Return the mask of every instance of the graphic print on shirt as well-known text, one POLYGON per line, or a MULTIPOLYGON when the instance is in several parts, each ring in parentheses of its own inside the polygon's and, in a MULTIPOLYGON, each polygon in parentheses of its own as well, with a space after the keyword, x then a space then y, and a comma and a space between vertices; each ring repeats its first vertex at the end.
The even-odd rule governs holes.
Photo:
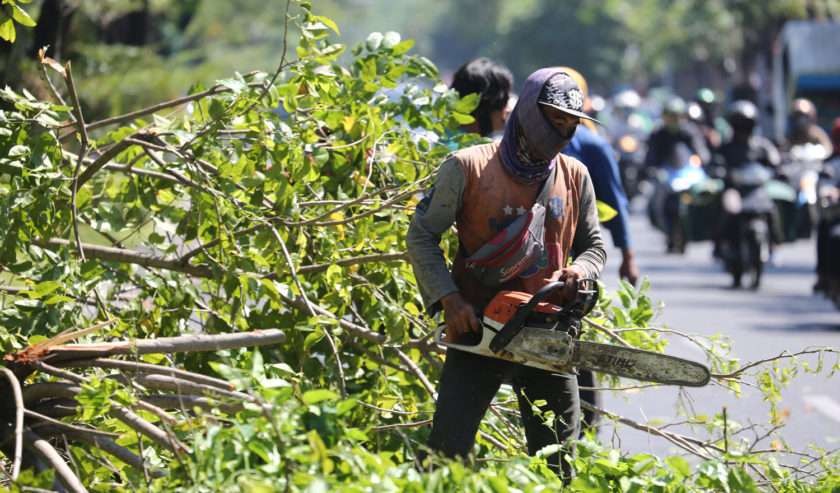
POLYGON ((549 209, 550 213, 553 218, 558 221, 562 219, 565 211, 564 202, 562 197, 553 197, 548 201, 549 209))
POLYGON ((521 205, 515 206, 507 203, 501 210, 501 215, 496 217, 489 217, 488 222, 489 226, 494 233, 498 233, 507 227, 522 215, 529 211, 521 205))

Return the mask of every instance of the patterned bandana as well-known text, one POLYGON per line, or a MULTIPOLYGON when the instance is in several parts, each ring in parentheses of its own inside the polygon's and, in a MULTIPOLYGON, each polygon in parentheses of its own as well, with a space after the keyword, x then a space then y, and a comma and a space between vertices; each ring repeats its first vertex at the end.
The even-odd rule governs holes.
MULTIPOLYGON (((530 75, 525 81, 516 106, 508 119, 500 147, 501 159, 506 170, 514 177, 526 183, 537 183, 546 179, 555 165, 557 156, 570 139, 571 135, 563 135, 545 118, 538 104, 547 82, 557 76, 563 76, 558 78, 567 92, 571 88, 566 79, 571 80, 565 72, 556 68, 543 68, 530 75)), ((579 90, 572 80, 573 88, 579 90)))

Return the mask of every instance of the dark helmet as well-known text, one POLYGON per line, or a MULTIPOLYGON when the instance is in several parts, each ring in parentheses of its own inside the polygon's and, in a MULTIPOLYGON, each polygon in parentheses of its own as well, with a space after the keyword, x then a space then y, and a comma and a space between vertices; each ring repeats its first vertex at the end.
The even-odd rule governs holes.
POLYGON ((734 121, 743 120, 752 122, 753 124, 757 123, 758 115, 758 110, 755 104, 747 100, 737 100, 730 104, 727 110, 726 117, 731 124, 734 121))
POLYGON ((732 127, 735 132, 740 132, 751 133, 755 127, 758 121, 758 109, 755 104, 747 100, 737 100, 730 104, 727 109, 726 116, 727 121, 732 127))
POLYGON ((809 100, 805 98, 799 98, 794 100, 791 106, 790 113, 791 117, 803 116, 807 117, 810 122, 816 122, 817 116, 817 111, 815 105, 809 100))

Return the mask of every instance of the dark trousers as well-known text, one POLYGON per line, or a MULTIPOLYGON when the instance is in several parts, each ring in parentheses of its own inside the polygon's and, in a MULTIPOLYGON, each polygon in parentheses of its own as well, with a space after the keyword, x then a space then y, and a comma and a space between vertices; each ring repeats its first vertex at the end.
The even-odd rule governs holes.
MULTIPOLYGON (((480 422, 501 384, 507 382, 512 383, 518 401, 524 427, 529 454, 533 455, 545 446, 561 443, 578 437, 580 429, 580 409, 576 375, 570 374, 558 374, 505 361, 456 350, 448 349, 440 381, 432 429, 428 444, 430 448, 449 457, 466 457, 473 448, 480 422), (535 414, 532 409, 533 402, 543 400, 546 404, 539 407, 539 413, 535 414), (554 419, 544 423, 547 411, 553 411, 554 419)), ((559 452, 547 457, 548 463, 565 478, 570 478, 570 467, 562 458, 563 453, 559 452)))

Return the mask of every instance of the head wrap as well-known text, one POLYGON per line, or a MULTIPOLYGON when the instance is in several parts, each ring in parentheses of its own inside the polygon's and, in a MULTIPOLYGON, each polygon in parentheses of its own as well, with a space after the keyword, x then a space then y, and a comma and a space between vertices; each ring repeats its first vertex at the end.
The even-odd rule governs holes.
POLYGON ((531 74, 525 81, 517 103, 507 122, 504 135, 500 147, 501 160, 506 170, 517 179, 529 183, 539 182, 547 178, 556 164, 557 155, 570 139, 570 136, 565 136, 546 119, 538 104, 538 99, 547 81, 556 75, 565 74, 562 70, 555 68, 542 68, 531 74))

